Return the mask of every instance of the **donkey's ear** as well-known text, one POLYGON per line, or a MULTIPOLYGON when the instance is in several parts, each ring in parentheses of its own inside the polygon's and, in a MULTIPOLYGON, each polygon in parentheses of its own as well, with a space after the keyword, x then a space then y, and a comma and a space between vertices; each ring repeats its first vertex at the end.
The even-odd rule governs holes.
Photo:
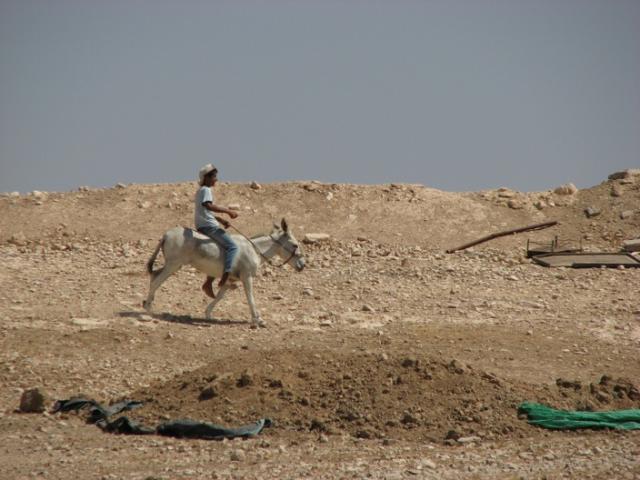
POLYGON ((288 230, 288 226, 286 220, 283 218, 282 217, 281 223, 281 227, 284 232, 287 232, 288 230))

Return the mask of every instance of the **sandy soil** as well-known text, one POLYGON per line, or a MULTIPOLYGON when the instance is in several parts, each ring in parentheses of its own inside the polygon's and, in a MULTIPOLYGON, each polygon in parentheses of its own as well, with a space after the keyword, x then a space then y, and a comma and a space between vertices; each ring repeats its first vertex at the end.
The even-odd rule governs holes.
POLYGON ((516 411, 522 401, 537 401, 557 408, 599 410, 640 408, 640 307, 637 301, 640 269, 569 269, 540 267, 526 257, 527 240, 546 244, 555 238, 588 251, 619 252, 623 240, 640 236, 640 177, 632 176, 567 195, 545 192, 521 193, 504 188, 481 192, 444 192, 417 185, 368 186, 303 182, 261 185, 219 184, 217 197, 238 209, 237 228, 249 235, 267 231, 284 216, 300 241, 309 233, 329 233, 330 240, 304 245, 307 266, 303 272, 263 265, 256 283, 256 302, 269 328, 249 329, 249 311, 241 288, 234 291, 217 308, 211 321, 203 317, 207 301, 200 289, 204 276, 188 266, 162 285, 151 313, 140 308, 149 283, 144 266, 164 231, 176 225, 191 225, 194 184, 127 185, 62 193, 5 194, 0 199, 0 443, 1 478, 93 479, 316 478, 640 478, 640 433, 611 431, 558 432, 532 427, 516 411), (21 394, 32 387, 47 393, 47 411, 55 401, 81 394, 107 404, 125 398, 143 401, 145 406, 126 415, 151 426, 170 419, 186 418, 234 426, 269 417, 274 424, 255 438, 215 441, 107 434, 86 422, 83 414, 19 413, 21 394), (496 231, 557 220, 556 227, 499 238, 451 255, 444 251, 496 231), (601 212, 588 218, 587 206, 601 212))

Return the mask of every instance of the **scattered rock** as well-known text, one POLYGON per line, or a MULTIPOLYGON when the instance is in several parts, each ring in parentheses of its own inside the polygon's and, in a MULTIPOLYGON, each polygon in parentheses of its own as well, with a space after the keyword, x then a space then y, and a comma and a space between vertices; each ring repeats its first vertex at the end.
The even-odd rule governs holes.
POLYGON ((609 180, 618 180, 636 176, 640 175, 640 169, 628 169, 626 170, 612 173, 608 177, 609 180))
POLYGON ((18 246, 26 246, 28 242, 24 233, 20 231, 14 234, 9 238, 8 243, 18 246))
POLYGON ((42 200, 46 198, 46 192, 43 192, 35 190, 29 194, 34 197, 37 200, 42 200))
POLYGON ((414 368, 418 366, 418 360, 414 358, 406 358, 402 361, 401 365, 406 368, 414 368))
POLYGON ((254 384, 252 375, 248 372, 246 371, 241 374, 241 375, 238 379, 236 385, 239 387, 244 387, 254 384))
POLYGON ((409 424, 418 424, 419 420, 413 415, 409 412, 407 411, 405 412, 404 412, 402 417, 400 421, 401 423, 406 425, 409 424))
POLYGON ((598 208, 594 207, 587 207, 584 211, 587 218, 591 218, 600 215, 601 212, 598 208))
POLYGON ((622 250, 624 251, 631 252, 635 252, 640 251, 640 238, 636 239, 628 240, 623 241, 622 250))
POLYGON ((217 396, 218 396, 218 392, 215 386, 211 385, 202 389, 198 398, 198 399, 202 401, 211 399, 217 396))
POLYGON ((477 442, 481 441, 481 438, 477 436, 466 436, 464 437, 459 437, 457 440, 458 443, 463 444, 477 442))
POLYGON ((562 388, 570 389, 579 390, 582 388, 581 382, 579 381, 573 381, 560 378, 559 377, 556 381, 556 385, 562 388))
POLYGON ((325 233, 307 233, 304 238, 303 241, 304 243, 311 244, 328 241, 330 239, 330 235, 325 233))
POLYGON ((20 411, 24 413, 43 413, 46 409, 45 403, 48 401, 48 397, 43 391, 38 388, 27 390, 22 394, 20 402, 20 411))
POLYGON ((502 188, 498 190, 498 196, 499 198, 503 198, 510 199, 515 197, 516 193, 515 192, 508 189, 506 189, 502 188))
POLYGON ((246 453, 244 450, 240 449, 235 449, 230 452, 230 460, 236 462, 241 462, 245 460, 246 458, 246 453))
POLYGON ((437 465, 432 461, 427 459, 423 459, 422 461, 421 459, 420 465, 424 468, 432 469, 436 469, 437 467, 437 465))
POLYGON ((309 429, 311 431, 327 432, 328 430, 326 423, 318 419, 313 418, 311 421, 309 429))
POLYGON ((577 187, 572 183, 569 183, 562 185, 554 189, 555 194, 564 196, 573 195, 577 193, 578 191, 577 187))
POLYGON ((620 218, 624 220, 624 219, 631 218, 633 215, 634 217, 635 211, 633 210, 625 210, 620 213, 620 218))
POLYGON ((446 433, 445 438, 445 440, 453 440, 457 441, 461 437, 460 433, 455 430, 450 430, 446 433))
POLYGON ((250 188, 254 190, 259 190, 263 187, 260 184, 254 181, 252 181, 250 185, 250 188))

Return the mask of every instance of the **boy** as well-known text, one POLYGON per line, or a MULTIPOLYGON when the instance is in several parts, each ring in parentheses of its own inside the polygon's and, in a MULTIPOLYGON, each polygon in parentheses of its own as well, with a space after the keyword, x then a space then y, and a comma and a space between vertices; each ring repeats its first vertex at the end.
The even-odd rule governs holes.
MULTIPOLYGON (((237 252, 237 245, 220 225, 221 223, 226 229, 230 225, 228 221, 218 216, 214 216, 214 213, 224 213, 235 219, 238 213, 225 207, 214 204, 213 188, 217 181, 217 168, 210 163, 199 170, 199 181, 200 187, 195 196, 195 224, 198 231, 208 236, 220 246, 224 253, 224 272, 217 286, 222 287, 226 282, 230 273, 233 260, 237 252)), ((202 286, 203 291, 211 298, 215 298, 212 286, 213 277, 208 277, 202 286)))

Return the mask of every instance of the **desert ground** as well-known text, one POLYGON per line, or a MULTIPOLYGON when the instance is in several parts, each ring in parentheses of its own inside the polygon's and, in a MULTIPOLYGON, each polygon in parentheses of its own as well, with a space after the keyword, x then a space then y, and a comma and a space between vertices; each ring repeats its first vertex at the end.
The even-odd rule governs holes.
POLYGON ((220 183, 216 187, 217 200, 239 211, 233 224, 247 236, 267 232, 284 217, 304 249, 306 268, 298 274, 290 266, 262 265, 255 287, 256 304, 268 328, 250 329, 250 314, 242 288, 231 291, 208 321, 203 313, 208 302, 200 288, 205 276, 191 267, 184 267, 160 288, 150 313, 141 308, 149 286, 146 264, 163 233, 174 225, 192 226, 195 183, 118 185, 104 189, 82 187, 70 192, 8 192, 0 196, 0 471, 1 479, 234 479, 364 478, 383 479, 640 478, 640 431, 595 430, 551 431, 530 425, 516 411, 521 402, 532 401, 563 409, 602 411, 640 407, 640 306, 638 302, 639 268, 545 268, 527 258, 527 241, 549 244, 554 238, 592 252, 619 252, 624 241, 640 236, 640 175, 630 170, 580 191, 551 184, 545 192, 517 192, 505 187, 479 192, 447 192, 412 184, 358 185, 307 181, 265 184, 220 183), (256 437, 221 441, 110 434, 87 422, 83 413, 51 413, 55 401, 80 395, 107 404, 128 398, 144 404, 126 415, 150 427, 171 419, 187 418, 233 427, 269 417, 273 423, 256 437), (556 220, 554 227, 502 237, 450 254, 445 251, 491 233, 556 220), (20 412, 22 393, 36 388, 45 395, 45 412, 20 412))

